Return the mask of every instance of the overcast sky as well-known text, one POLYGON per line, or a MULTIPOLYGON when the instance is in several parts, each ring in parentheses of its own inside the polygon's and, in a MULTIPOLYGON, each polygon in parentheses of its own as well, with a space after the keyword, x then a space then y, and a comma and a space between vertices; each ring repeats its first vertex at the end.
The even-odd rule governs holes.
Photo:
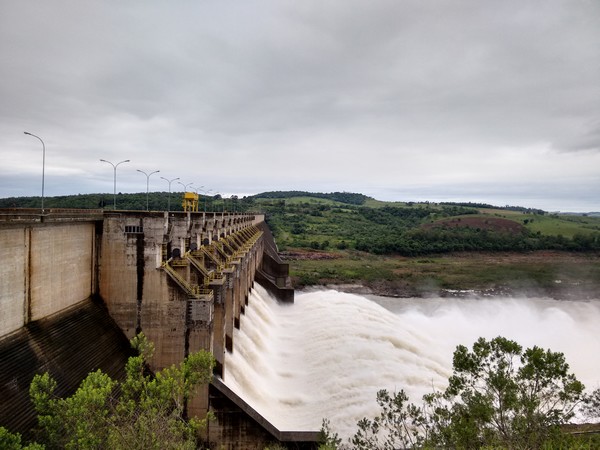
MULTIPOLYGON (((146 176, 136 171, 161 171, 150 177, 150 190, 167 191, 168 183, 161 176, 223 194, 247 195, 270 190, 345 191, 363 193, 382 200, 479 201, 566 211, 600 211, 600 0, 468 0, 426 1, 422 0, 172 1, 0 0, 0 197, 41 195, 42 144, 23 130, 40 136, 46 145, 45 196, 113 191, 113 168, 99 159, 115 162, 131 159, 117 168, 117 192, 146 192, 146 176)), ((172 191, 184 189, 174 181, 172 191)))

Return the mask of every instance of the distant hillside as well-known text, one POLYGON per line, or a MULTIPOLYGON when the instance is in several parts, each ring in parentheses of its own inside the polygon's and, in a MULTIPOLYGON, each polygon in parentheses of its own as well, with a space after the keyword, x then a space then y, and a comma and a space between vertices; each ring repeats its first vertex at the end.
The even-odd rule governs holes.
POLYGON ((381 202, 362 196, 366 204, 355 204, 333 200, 338 194, 326 194, 310 195, 306 192, 278 193, 254 196, 255 207, 267 213, 267 220, 274 233, 280 250, 308 249, 324 251, 339 251, 354 250, 381 255, 402 255, 406 256, 467 251, 520 251, 547 250, 592 251, 600 250, 600 218, 549 214, 541 210, 511 206, 505 207, 495 207, 486 204, 468 203, 457 204, 381 202))
POLYGON ((511 206, 509 205, 501 207, 496 206, 488 204, 481 203, 463 202, 459 203, 455 202, 443 202, 442 205, 453 205, 471 207, 475 208, 494 209, 500 209, 508 211, 515 211, 524 213, 537 214, 545 214, 545 211, 541 210, 542 209, 529 208, 518 206, 511 206))
POLYGON ((253 198, 258 199, 264 198, 269 199, 282 199, 300 197, 309 197, 313 198, 326 199, 352 205, 363 205, 370 197, 357 193, 340 192, 326 193, 315 193, 303 191, 273 191, 269 192, 266 192, 254 195, 253 198))

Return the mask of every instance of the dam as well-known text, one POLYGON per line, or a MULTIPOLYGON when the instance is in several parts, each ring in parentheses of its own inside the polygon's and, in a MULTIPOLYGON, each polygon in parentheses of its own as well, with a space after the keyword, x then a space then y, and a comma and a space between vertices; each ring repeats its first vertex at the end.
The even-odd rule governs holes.
POLYGON ((0 253, 3 263, 0 271, 0 425, 26 436, 35 422, 35 414, 28 400, 29 383, 36 373, 48 372, 58 381, 58 395, 70 395, 89 371, 100 369, 115 379, 123 377, 126 359, 131 354, 127 341, 141 331, 155 344, 155 352, 150 362, 151 369, 158 370, 177 364, 190 353, 204 349, 212 352, 216 361, 213 382, 189 401, 187 413, 191 416, 204 417, 210 410, 216 418, 210 421, 207 440, 224 448, 247 448, 276 441, 300 448, 314 448, 317 432, 279 430, 224 383, 226 356, 234 351, 234 330, 243 328, 246 309, 251 307, 249 295, 257 282, 281 302, 293 303, 294 292, 290 284, 288 266, 279 259, 273 239, 262 215, 239 213, 73 210, 47 209, 41 214, 39 210, 0 209, 0 253))

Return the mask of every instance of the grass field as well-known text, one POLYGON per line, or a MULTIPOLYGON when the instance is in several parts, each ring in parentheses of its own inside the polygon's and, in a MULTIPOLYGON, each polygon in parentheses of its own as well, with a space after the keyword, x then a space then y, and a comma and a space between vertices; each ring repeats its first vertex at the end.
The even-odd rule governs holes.
POLYGON ((535 232, 540 232, 543 234, 562 235, 566 237, 572 237, 576 234, 589 234, 600 231, 600 218, 593 217, 558 215, 551 215, 549 216, 536 216, 534 221, 529 223, 526 227, 535 232))
POLYGON ((450 290, 474 290, 479 292, 539 295, 567 298, 575 296, 585 298, 600 298, 600 255, 541 251, 530 253, 465 253, 428 257, 405 257, 377 256, 355 252, 336 252, 337 259, 318 259, 326 254, 305 252, 297 254, 289 259, 291 275, 297 287, 312 285, 360 285, 365 286, 382 295, 405 296, 438 295, 450 290))

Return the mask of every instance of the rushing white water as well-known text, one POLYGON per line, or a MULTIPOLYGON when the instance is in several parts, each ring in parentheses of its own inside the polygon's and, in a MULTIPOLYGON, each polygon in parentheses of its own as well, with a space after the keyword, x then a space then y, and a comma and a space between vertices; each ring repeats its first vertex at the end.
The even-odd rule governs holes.
POLYGON ((590 390, 600 387, 600 332, 600 301, 559 301, 548 299, 504 298, 482 299, 397 299, 378 297, 366 297, 329 290, 297 294, 294 305, 280 305, 260 286, 255 286, 239 330, 235 330, 233 354, 227 354, 225 383, 280 430, 319 430, 323 418, 329 418, 335 430, 347 438, 356 428, 356 421, 363 417, 373 417, 378 411, 375 400, 376 392, 383 387, 393 392, 404 388, 413 403, 419 403, 423 394, 431 392, 433 388, 443 389, 451 373, 452 353, 458 344, 469 346, 480 336, 490 339, 500 335, 515 340, 526 348, 536 345, 564 353, 574 373, 590 390))

